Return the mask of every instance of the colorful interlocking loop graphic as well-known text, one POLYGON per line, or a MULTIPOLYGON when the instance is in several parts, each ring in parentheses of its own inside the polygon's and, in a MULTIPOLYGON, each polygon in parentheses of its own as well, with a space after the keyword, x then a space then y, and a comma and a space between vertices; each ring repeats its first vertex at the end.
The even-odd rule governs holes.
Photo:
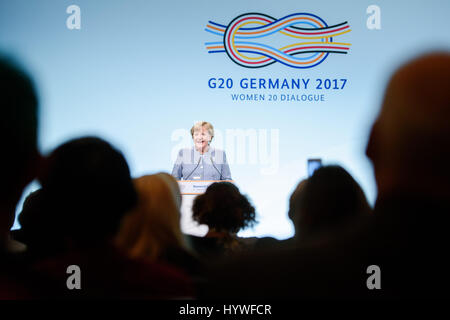
POLYGON ((293 68, 309 68, 319 65, 331 54, 348 54, 351 43, 334 42, 333 38, 351 32, 350 25, 346 22, 330 26, 321 18, 311 13, 296 13, 277 19, 264 14, 256 13, 246 13, 235 18, 228 26, 209 21, 205 30, 210 33, 222 37, 222 41, 205 43, 208 53, 221 53, 226 52, 230 59, 241 66, 249 68, 260 68, 278 62, 293 68), (260 42, 263 38, 278 33, 291 38, 293 43, 279 48, 260 42))

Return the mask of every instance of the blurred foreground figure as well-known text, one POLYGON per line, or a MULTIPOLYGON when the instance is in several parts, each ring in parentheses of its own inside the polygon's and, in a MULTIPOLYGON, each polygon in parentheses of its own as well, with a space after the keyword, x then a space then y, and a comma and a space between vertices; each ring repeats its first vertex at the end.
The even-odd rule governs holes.
POLYGON ((21 270, 23 263, 18 260, 17 251, 24 250, 24 246, 10 238, 10 229, 13 225, 15 214, 15 209, 25 187, 37 174, 39 155, 37 148, 37 122, 38 105, 36 93, 33 84, 27 75, 8 60, 0 58, 0 143, 1 147, 0 166, 1 170, 0 189, 0 299, 23 298, 27 296, 26 290, 21 289, 18 282, 23 276, 21 270))
POLYGON ((85 137, 66 142, 54 150, 48 158, 46 169, 41 178, 42 189, 34 198, 29 205, 38 207, 26 209, 27 217, 22 219, 24 223, 25 239, 29 239, 32 259, 31 271, 35 280, 33 290, 38 297, 51 298, 126 298, 157 299, 176 298, 192 296, 190 280, 183 272, 170 266, 142 258, 132 258, 115 246, 114 239, 124 215, 136 205, 137 197, 130 174, 128 165, 122 153, 103 140, 95 137, 85 137), (80 285, 81 289, 69 290, 67 283, 68 276, 67 268, 72 265, 79 267, 81 272, 80 285), (39 241, 41 234, 45 233, 45 241, 39 241))
POLYGON ((305 181, 300 183, 290 198, 289 216, 293 222, 296 231, 295 235, 299 243, 313 241, 323 236, 336 230, 352 226, 353 222, 358 220, 361 217, 366 217, 370 214, 371 210, 364 193, 360 186, 346 170, 340 166, 334 165, 329 165, 317 169, 312 176, 305 181))
POLYGON ((366 153, 373 163, 378 192, 377 202, 375 210, 376 216, 372 237, 375 249, 370 262, 380 266, 383 275, 381 295, 385 294, 394 297, 436 297, 449 296, 447 288, 450 281, 446 275, 449 265, 446 255, 450 244, 447 231, 450 220, 450 168, 448 161, 450 154, 450 53, 435 53, 418 58, 399 69, 393 76, 387 88, 380 114, 373 125, 366 153))
POLYGON ((166 173, 159 173, 145 176, 134 179, 134 185, 138 194, 138 204, 131 212, 126 215, 122 221, 116 240, 117 245, 125 251, 133 258, 143 258, 150 261, 163 262, 176 266, 192 276, 199 276, 201 267, 200 263, 193 254, 181 230, 180 219, 181 194, 177 182, 174 177, 166 173))
POLYGON ((295 233, 293 237, 288 239, 279 241, 269 237, 259 239, 255 247, 259 250, 273 250, 307 246, 311 243, 316 243, 323 239, 327 240, 330 234, 345 229, 354 228, 361 220, 369 217, 371 210, 363 190, 355 180, 343 167, 336 165, 329 165, 318 168, 310 178, 300 181, 290 197, 288 216, 294 225, 295 233))
POLYGON ((328 240, 305 248, 281 251, 268 254, 261 253, 222 263, 212 269, 210 286, 206 288, 206 294, 213 296, 256 298, 273 297, 294 298, 388 298, 449 297, 447 273, 450 267, 447 256, 450 241, 447 234, 450 221, 450 168, 448 161, 450 154, 450 53, 433 53, 414 60, 397 70, 388 84, 380 113, 372 128, 366 152, 373 163, 378 190, 378 195, 373 216, 359 227, 330 235, 328 240))

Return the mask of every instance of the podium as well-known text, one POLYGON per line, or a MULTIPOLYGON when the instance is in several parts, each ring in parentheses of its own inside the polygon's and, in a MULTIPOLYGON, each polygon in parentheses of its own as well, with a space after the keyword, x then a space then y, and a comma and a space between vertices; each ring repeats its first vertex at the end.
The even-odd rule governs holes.
POLYGON ((205 192, 209 185, 215 182, 229 182, 233 183, 233 180, 177 180, 182 197, 181 212, 181 219, 180 223, 182 232, 186 234, 198 236, 204 236, 208 231, 208 227, 205 225, 201 225, 194 221, 192 217, 192 208, 194 200, 197 196, 205 192))

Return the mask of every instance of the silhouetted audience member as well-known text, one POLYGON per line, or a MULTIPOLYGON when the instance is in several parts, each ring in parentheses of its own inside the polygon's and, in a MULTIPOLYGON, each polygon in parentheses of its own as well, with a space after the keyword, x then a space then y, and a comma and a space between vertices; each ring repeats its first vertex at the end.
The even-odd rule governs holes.
POLYGON ((261 298, 403 298, 448 297, 449 280, 447 274, 450 266, 447 256, 449 246, 448 227, 450 220, 450 167, 448 161, 450 150, 450 55, 446 52, 426 55, 418 58, 401 67, 392 77, 387 87, 381 111, 372 128, 366 152, 373 163, 378 190, 378 194, 374 212, 367 224, 330 235, 328 241, 317 246, 276 253, 247 255, 212 268, 209 274, 211 281, 203 294, 209 297, 261 298))
POLYGON ((16 251, 21 251, 24 247, 10 238, 10 230, 14 221, 16 206, 26 185, 36 176, 39 158, 39 153, 37 149, 37 125, 38 101, 34 87, 29 77, 12 62, 5 58, 0 58, 0 132, 1 146, 0 167, 2 172, 0 182, 0 299, 21 298, 27 296, 27 292, 18 285, 17 278, 24 275, 19 272, 23 266, 17 259, 16 251))
POLYGON ((200 256, 204 257, 221 256, 231 254, 250 248, 253 244, 251 238, 242 238, 237 236, 238 232, 248 227, 252 227, 256 222, 255 208, 250 203, 246 196, 242 195, 237 187, 233 184, 229 182, 220 182, 211 184, 204 193, 195 198, 192 211, 194 220, 209 227, 208 233, 204 237, 190 236, 190 240, 194 249, 200 256))
POLYGON ((307 179, 304 179, 300 181, 291 195, 289 200, 289 204, 288 217, 292 222, 294 226, 294 236, 283 240, 278 240, 272 237, 262 237, 257 239, 254 246, 254 250, 278 250, 296 247, 298 244, 297 238, 299 233, 298 222, 298 205, 300 198, 301 193, 306 185, 307 179))
POLYGON ((201 266, 199 261, 192 252, 181 230, 180 219, 181 194, 176 180, 170 175, 166 173, 155 174, 143 176, 133 180, 138 196, 138 204, 131 212, 124 217, 116 241, 119 247, 126 251, 131 258, 144 258, 150 261, 162 261, 178 267, 195 277, 199 277, 201 273, 201 266))
POLYGON ((271 242, 264 238, 258 241, 258 249, 262 249, 264 244, 266 249, 279 249, 307 245, 312 242, 326 241, 330 234, 345 228, 354 228, 355 224, 359 224, 361 219, 366 219, 369 215, 371 210, 364 193, 360 186, 346 170, 340 166, 334 165, 328 165, 317 169, 312 176, 300 182, 290 197, 288 215, 293 223, 295 229, 295 233, 294 237, 284 240, 271 242))
MULTIPOLYGON (((168 298, 192 296, 191 280, 181 271, 166 265, 153 263, 142 259, 132 259, 114 246, 114 239, 123 216, 136 204, 137 197, 126 161, 122 154, 105 141, 94 137, 87 137, 69 141, 54 150, 48 158, 46 169, 40 180, 42 185, 41 196, 44 204, 34 212, 44 215, 45 223, 51 223, 43 231, 49 233, 53 239, 54 253, 50 256, 45 256, 33 263, 32 270, 36 275, 36 292, 44 297, 57 298, 168 298), (81 290, 69 290, 66 282, 68 277, 67 268, 71 265, 77 265, 81 271, 81 290)), ((31 226, 27 226, 29 234, 37 234, 38 230, 30 230, 31 226)), ((35 228, 44 227, 40 222, 35 228)))
POLYGON ((317 169, 312 176, 305 181, 300 183, 290 198, 289 217, 293 222, 295 229, 295 235, 297 242, 307 242, 313 240, 320 240, 321 236, 329 234, 337 230, 348 227, 352 227, 361 217, 365 218, 370 214, 371 210, 364 193, 360 186, 346 170, 339 166, 335 165, 329 165, 317 169))
POLYGON ((55 233, 59 231, 60 226, 57 219, 54 219, 53 211, 50 205, 53 200, 49 198, 49 194, 40 189, 29 194, 26 198, 21 211, 18 216, 18 220, 22 228, 11 232, 15 239, 25 244, 27 248, 25 256, 28 263, 32 263, 34 259, 40 259, 57 254, 65 250, 65 245, 63 241, 54 241, 61 238, 55 233))
POLYGON ((373 164, 378 191, 378 195, 375 207, 375 222, 369 243, 374 249, 370 260, 381 267, 382 283, 380 293, 394 297, 449 297, 448 287, 450 282, 446 275, 450 266, 446 256, 450 243, 448 235, 448 226, 450 222, 450 168, 448 161, 450 154, 450 52, 438 52, 419 57, 400 68, 393 76, 388 85, 381 110, 372 128, 366 152, 373 164))

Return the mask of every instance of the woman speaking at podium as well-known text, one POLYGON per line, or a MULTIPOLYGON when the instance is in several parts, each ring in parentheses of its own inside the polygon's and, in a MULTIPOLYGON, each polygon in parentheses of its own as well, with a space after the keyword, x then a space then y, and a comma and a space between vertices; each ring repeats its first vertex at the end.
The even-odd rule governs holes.
POLYGON ((209 122, 201 121, 196 123, 191 129, 191 134, 194 144, 192 148, 181 149, 178 154, 176 161, 173 168, 172 175, 178 180, 231 180, 231 175, 229 166, 226 160, 225 152, 210 146, 211 141, 214 136, 214 128, 209 122))

